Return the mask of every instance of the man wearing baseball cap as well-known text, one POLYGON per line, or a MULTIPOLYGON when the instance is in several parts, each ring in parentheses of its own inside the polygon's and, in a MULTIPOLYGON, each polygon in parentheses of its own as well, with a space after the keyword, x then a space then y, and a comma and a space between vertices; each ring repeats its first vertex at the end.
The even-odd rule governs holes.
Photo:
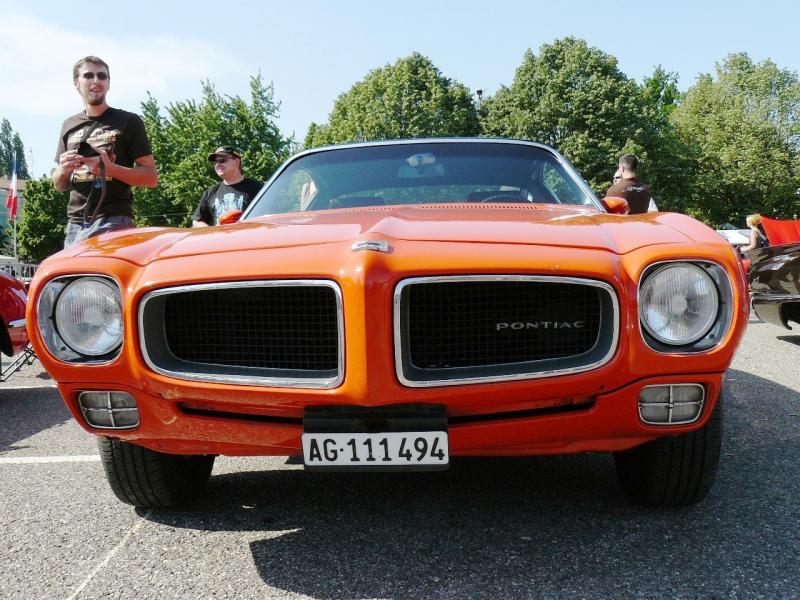
POLYGON ((208 160, 213 163, 216 174, 221 178, 220 182, 206 190, 201 197, 199 204, 193 216, 192 227, 205 227, 218 224, 220 216, 227 211, 236 209, 244 210, 252 199, 260 190, 264 183, 243 176, 241 165, 241 153, 235 148, 231 146, 221 146, 208 156, 208 160))

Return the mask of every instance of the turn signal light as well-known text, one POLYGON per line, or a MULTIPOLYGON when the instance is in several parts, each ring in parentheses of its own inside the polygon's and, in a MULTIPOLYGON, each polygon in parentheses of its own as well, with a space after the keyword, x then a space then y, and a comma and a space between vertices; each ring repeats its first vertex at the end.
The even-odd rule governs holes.
POLYGON ((653 425, 667 425, 686 424, 696 421, 700 416, 704 402, 705 388, 699 384, 669 384, 643 387, 639 395, 639 413, 641 420, 645 423, 653 425))
POLYGON ((123 391, 105 391, 84 391, 79 393, 78 398, 79 407, 86 422, 93 427, 105 429, 129 429, 137 427, 140 419, 137 402, 131 394, 123 391))

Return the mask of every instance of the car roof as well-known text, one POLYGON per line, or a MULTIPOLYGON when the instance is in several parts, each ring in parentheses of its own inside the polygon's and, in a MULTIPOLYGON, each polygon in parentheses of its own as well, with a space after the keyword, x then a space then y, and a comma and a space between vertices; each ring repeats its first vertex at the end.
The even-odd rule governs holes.
POLYGON ((353 142, 316 147, 304 150, 290 157, 290 161, 309 154, 326 151, 377 146, 402 145, 428 144, 433 143, 439 144, 456 143, 477 143, 508 144, 535 147, 549 151, 562 158, 560 154, 552 148, 544 144, 528 140, 511 138, 467 137, 436 137, 432 138, 411 138, 353 142))

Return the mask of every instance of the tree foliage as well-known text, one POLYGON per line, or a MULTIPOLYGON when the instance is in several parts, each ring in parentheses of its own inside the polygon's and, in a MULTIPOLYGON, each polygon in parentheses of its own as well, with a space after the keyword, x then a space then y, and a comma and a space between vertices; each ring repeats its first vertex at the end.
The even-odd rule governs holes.
POLYGON ((636 139, 641 105, 638 85, 621 72, 614 57, 587 45, 584 40, 568 37, 542 46, 537 57, 530 49, 526 52, 510 87, 502 86, 494 96, 486 100, 482 107, 482 124, 484 135, 527 139, 544 143, 557 149, 574 164, 595 190, 600 193, 608 187, 619 156, 628 142, 636 139))
POLYGON ((716 226, 725 222, 742 223, 747 214, 757 212, 780 218, 800 218, 800 198, 797 193, 800 185, 800 84, 796 73, 780 69, 769 60, 756 64, 744 53, 730 55, 716 68, 716 79, 708 74, 700 76, 672 115, 672 121, 683 142, 694 147, 696 154, 696 181, 687 212, 716 226))
POLYGON ((639 88, 640 104, 636 131, 633 139, 629 139, 621 150, 621 154, 634 152, 641 161, 637 176, 648 184, 661 210, 685 212, 688 207, 688 200, 695 184, 694 149, 679 138, 670 119, 682 98, 677 86, 677 74, 665 70, 659 66, 643 82, 639 88))
POLYGON ((24 179, 28 179, 29 175, 23 144, 19 134, 13 130, 10 123, 7 119, 3 118, 0 122, 0 175, 11 178, 14 158, 16 155, 17 173, 18 178, 24 179))
POLYGON ((416 52, 407 57, 369 72, 364 79, 354 84, 349 91, 339 96, 326 124, 311 123, 305 142, 307 147, 354 141, 445 136, 476 136, 479 130, 477 110, 468 87, 445 77, 428 58, 416 52))
POLYGON ((24 210, 18 225, 17 237, 18 247, 18 254, 22 257, 37 262, 62 249, 67 218, 66 211, 68 193, 57 192, 49 176, 37 180, 31 179, 26 183, 24 210))
MULTIPOLYGON (((445 76, 426 56, 416 53, 371 71, 336 100, 326 124, 311 124, 304 142, 307 147, 352 141, 443 136, 491 136, 530 139, 553 146, 576 166, 598 194, 605 193, 620 155, 632 151, 640 157, 640 178, 649 184, 661 209, 683 211, 711 224, 742 223, 746 214, 756 212, 782 218, 800 218, 800 82, 796 73, 781 69, 769 60, 756 64, 744 53, 730 55, 716 68, 716 76, 701 75, 685 94, 678 92, 677 75, 659 66, 639 84, 622 73, 615 58, 577 38, 567 37, 542 46, 537 55, 528 49, 509 86, 504 85, 478 108, 466 86, 445 76)), ((176 102, 162 109, 151 95, 142 103, 143 117, 160 175, 159 188, 134 190, 134 210, 138 225, 187 225, 204 189, 218 181, 206 156, 221 144, 241 148, 245 175, 265 181, 296 147, 293 140, 282 136, 275 122, 279 107, 272 88, 258 75, 250 79, 250 100, 218 94, 210 81, 203 84, 201 99, 176 102)), ((57 193, 48 178, 27 183, 25 210, 17 232, 21 255, 38 261, 62 246, 66 195, 57 193)), ((0 123, 0 169, 10 174, 12 156, 16 150, 20 178, 28 175, 22 143, 5 118, 0 123)))
POLYGON ((620 155, 633 151, 640 159, 639 177, 648 183, 662 209, 678 209, 684 204, 691 185, 690 149, 679 143, 668 118, 679 102, 677 75, 658 67, 640 86, 620 71, 616 58, 575 38, 567 37, 541 47, 539 55, 527 51, 510 87, 503 86, 483 104, 481 112, 483 134, 491 136, 518 138, 540 141, 557 149, 576 167, 599 195, 605 194, 620 155))
POLYGON ((202 99, 181 101, 170 104, 163 115, 156 99, 150 95, 142 104, 143 118, 160 176, 159 187, 152 189, 136 189, 134 207, 137 225, 161 225, 184 226, 189 224, 202 192, 218 180, 206 156, 220 145, 232 145, 242 151, 242 164, 245 175, 264 182, 287 157, 293 148, 293 141, 282 136, 275 122, 279 107, 274 98, 272 85, 265 86, 261 76, 251 77, 250 87, 251 95, 249 104, 238 96, 232 97, 219 94, 210 82, 203 83, 202 99))

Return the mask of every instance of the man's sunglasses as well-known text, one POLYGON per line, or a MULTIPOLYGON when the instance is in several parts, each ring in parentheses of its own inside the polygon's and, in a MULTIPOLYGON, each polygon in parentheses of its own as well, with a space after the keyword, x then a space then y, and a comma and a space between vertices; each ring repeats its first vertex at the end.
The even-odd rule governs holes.
POLYGON ((108 79, 109 77, 107 73, 103 72, 93 73, 95 72, 84 72, 81 76, 83 79, 88 80, 97 79, 103 81, 108 79))
POLYGON ((230 160, 230 157, 225 158, 223 157, 215 157, 212 161, 213 163, 220 164, 224 163, 229 160, 230 160))

